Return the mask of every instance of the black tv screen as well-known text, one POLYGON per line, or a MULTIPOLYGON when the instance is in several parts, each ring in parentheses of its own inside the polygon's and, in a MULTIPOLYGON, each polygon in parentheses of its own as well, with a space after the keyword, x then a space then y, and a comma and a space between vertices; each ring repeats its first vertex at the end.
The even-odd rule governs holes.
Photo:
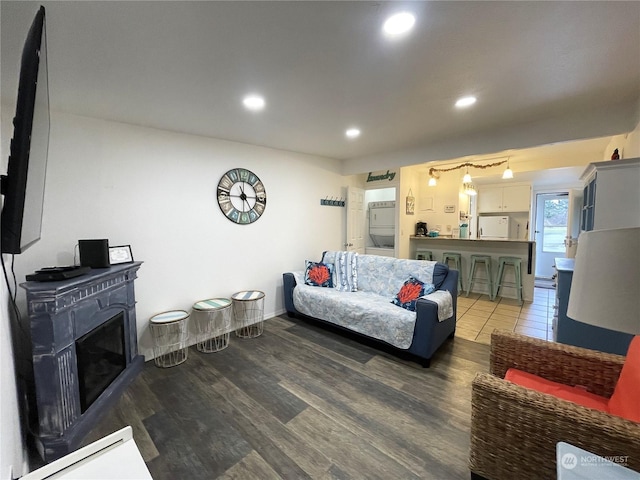
POLYGON ((49 103, 45 24, 45 8, 40 7, 27 35, 21 59, 19 82, 14 122, 14 134, 11 141, 7 175, 2 177, 1 187, 4 198, 1 216, 1 253, 19 254, 39 240, 41 233, 44 195, 49 139, 49 103))

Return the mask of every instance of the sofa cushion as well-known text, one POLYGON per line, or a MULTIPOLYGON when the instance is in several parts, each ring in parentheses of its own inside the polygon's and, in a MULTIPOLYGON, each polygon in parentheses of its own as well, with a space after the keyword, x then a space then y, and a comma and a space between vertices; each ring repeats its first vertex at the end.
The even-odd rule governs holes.
POLYGON ((630 343, 625 361, 619 378, 613 393, 609 401, 609 413, 640 423, 640 336, 635 336, 630 343))
MULTIPOLYGON (((396 306, 391 303, 392 297, 384 297, 367 291, 349 292, 341 292, 334 288, 316 288, 298 282, 293 293, 293 304, 297 311, 310 317, 321 319, 388 343, 400 349, 408 349, 412 344, 416 319, 416 313, 396 306)), ((303 276, 301 271, 299 277, 303 276)))
POLYGON ((333 287, 332 276, 333 278, 333 265, 319 262, 314 262, 306 260, 306 268, 304 276, 304 282, 306 285, 323 287, 333 287))
POLYGON ((504 379, 523 387, 535 390, 539 392, 549 394, 554 396, 586 407, 608 412, 608 399, 597 395, 577 387, 565 385, 557 382, 551 381, 533 374, 513 368, 507 370, 504 379))

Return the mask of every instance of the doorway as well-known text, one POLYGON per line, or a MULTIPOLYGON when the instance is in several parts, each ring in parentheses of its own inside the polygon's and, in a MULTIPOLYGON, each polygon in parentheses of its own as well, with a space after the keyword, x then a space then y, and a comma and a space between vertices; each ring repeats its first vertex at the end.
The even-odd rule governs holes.
POLYGON ((543 284, 552 280, 555 273, 554 265, 556 257, 565 257, 566 251, 565 239, 567 235, 569 220, 569 191, 553 193, 540 193, 536 194, 534 239, 536 243, 536 285, 547 286, 543 284))
POLYGON ((364 198, 365 212, 364 226, 365 232, 365 249, 364 253, 376 255, 395 257, 397 252, 398 232, 398 224, 397 191, 396 187, 385 187, 365 190, 364 198), (373 224, 373 217, 383 217, 387 220, 382 228, 379 221, 377 226, 373 224), (374 213, 373 206, 376 206, 375 211, 380 213, 374 213))

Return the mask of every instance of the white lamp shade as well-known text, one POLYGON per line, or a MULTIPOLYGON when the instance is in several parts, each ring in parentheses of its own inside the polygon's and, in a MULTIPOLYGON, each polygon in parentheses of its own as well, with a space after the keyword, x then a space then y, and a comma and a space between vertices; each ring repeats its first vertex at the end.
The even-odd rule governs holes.
POLYGON ((640 227, 605 230, 596 230, 582 233, 579 237, 567 313, 570 318, 580 322, 630 334, 640 334, 640 227))

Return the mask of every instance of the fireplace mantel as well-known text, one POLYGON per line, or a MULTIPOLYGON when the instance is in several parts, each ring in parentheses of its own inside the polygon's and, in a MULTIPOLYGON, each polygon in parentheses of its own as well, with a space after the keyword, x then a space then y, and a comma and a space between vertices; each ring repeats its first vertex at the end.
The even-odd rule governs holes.
POLYGON ((29 322, 30 326, 34 382, 34 392, 37 408, 37 415, 29 415, 33 420, 30 427, 41 455, 46 462, 50 462, 78 448, 86 434, 95 426, 106 411, 118 400, 119 396, 140 371, 144 363, 144 357, 138 354, 134 288, 133 283, 142 262, 134 262, 101 269, 92 269, 88 274, 68 280, 53 282, 26 282, 20 285, 26 290, 29 322), (81 398, 76 351, 80 339, 116 316, 122 316, 124 368, 97 398, 82 412, 81 398))

